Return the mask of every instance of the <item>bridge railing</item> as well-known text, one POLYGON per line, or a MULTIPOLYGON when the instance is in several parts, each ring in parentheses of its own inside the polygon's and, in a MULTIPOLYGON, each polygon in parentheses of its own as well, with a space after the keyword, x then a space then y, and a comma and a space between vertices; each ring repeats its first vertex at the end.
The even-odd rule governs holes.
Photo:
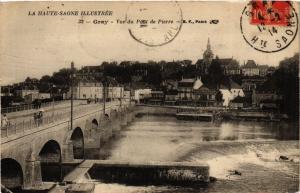
POLYGON ((57 101, 51 102, 53 101, 43 103, 42 102, 40 106, 33 104, 28 104, 16 106, 4 108, 1 108, 1 114, 5 114, 17 112, 21 111, 30 110, 36 109, 45 108, 58 105, 63 104, 67 102, 69 102, 69 100, 60 100, 62 101, 57 101))
MULTIPOLYGON (((52 114, 36 119, 32 118, 19 122, 13 123, 9 123, 8 125, 1 127, 1 138, 3 138, 22 133, 24 133, 29 130, 40 127, 50 124, 57 123, 55 122, 66 120, 66 121, 70 120, 71 110, 66 110, 68 111, 60 112, 53 112, 52 114)), ((88 112, 93 111, 96 113, 103 110, 103 108, 102 104, 96 104, 96 106, 90 106, 79 108, 74 110, 73 113, 74 118, 75 118, 88 112)), ((112 103, 108 103, 105 109, 107 110, 117 106, 120 106, 120 103, 114 102, 110 102, 112 103)))

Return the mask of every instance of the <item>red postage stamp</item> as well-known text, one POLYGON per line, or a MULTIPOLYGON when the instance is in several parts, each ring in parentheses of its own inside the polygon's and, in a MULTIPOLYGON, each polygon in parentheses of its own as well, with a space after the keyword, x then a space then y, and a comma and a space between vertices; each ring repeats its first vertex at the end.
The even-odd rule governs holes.
POLYGON ((274 25, 285 26, 289 25, 289 19, 291 11, 291 7, 290 2, 286 1, 272 1, 258 0, 254 0, 251 2, 252 6, 252 11, 251 9, 252 15, 250 22, 251 24, 274 25))

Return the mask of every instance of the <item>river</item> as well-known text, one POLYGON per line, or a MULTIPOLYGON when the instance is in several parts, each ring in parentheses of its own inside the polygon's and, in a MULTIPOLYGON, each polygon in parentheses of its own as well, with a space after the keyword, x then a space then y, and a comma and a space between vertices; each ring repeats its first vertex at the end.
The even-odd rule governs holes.
POLYGON ((299 181, 299 157, 298 128, 296 124, 286 123, 246 122, 225 122, 217 123, 209 122, 187 121, 178 120, 174 117, 170 116, 144 116, 137 118, 131 123, 122 129, 117 139, 113 140, 102 149, 102 155, 104 159, 114 160, 135 161, 178 161, 205 162, 209 164, 210 168, 210 175, 216 179, 205 188, 166 186, 129 186, 118 184, 106 184, 93 180, 88 180, 96 183, 95 193, 117 193, 122 192, 126 193, 137 192, 141 193, 158 192, 252 192, 297 192, 299 181), (240 175, 233 175, 234 171, 238 171, 240 175), (286 160, 280 159, 280 156, 285 156, 286 160))

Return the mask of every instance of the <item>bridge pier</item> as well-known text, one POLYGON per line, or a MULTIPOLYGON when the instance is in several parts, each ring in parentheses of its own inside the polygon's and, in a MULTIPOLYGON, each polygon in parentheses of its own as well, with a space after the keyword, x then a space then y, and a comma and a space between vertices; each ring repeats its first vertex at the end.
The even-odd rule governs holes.
POLYGON ((101 136, 100 142, 101 140, 101 145, 105 144, 109 139, 112 135, 112 131, 111 124, 112 123, 110 119, 111 118, 108 118, 104 120, 102 125, 100 126, 101 128, 101 134, 100 138, 101 136))
POLYGON ((112 123, 112 137, 113 137, 117 136, 121 129, 121 121, 120 116, 116 115, 114 119, 115 119, 112 123))
POLYGON ((134 111, 133 113, 131 109, 130 108, 129 112, 126 117, 127 117, 127 121, 128 123, 132 122, 135 116, 134 111))
POLYGON ((73 148, 73 144, 71 140, 69 140, 63 144, 62 147, 62 162, 70 162, 74 160, 73 148))
POLYGON ((127 115, 125 115, 125 112, 122 112, 121 121, 121 125, 122 127, 127 126, 128 120, 127 119, 127 115))
POLYGON ((118 113, 116 109, 113 109, 111 112, 111 119, 112 121, 110 122, 111 126, 110 125, 111 129, 111 137, 114 137, 116 134, 116 130, 118 130, 118 127, 120 123, 118 117, 119 119, 118 113))
POLYGON ((26 159, 25 166, 25 174, 24 178, 23 189, 33 189, 33 188, 41 185, 42 183, 41 167, 41 163, 32 152, 27 160, 26 159))
POLYGON ((85 153, 84 158, 89 159, 98 159, 100 155, 100 144, 101 140, 100 137, 101 133, 102 132, 98 131, 94 133, 93 134, 90 139, 85 140, 84 147, 84 151, 85 153))

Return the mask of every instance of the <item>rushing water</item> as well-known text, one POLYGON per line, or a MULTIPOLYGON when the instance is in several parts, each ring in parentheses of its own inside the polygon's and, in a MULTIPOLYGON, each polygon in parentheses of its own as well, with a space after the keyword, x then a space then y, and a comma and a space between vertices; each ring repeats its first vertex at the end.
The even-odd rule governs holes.
POLYGON ((128 186, 116 184, 104 184, 97 181, 95 192, 188 192, 294 192, 298 189, 299 169, 299 147, 297 139, 299 135, 297 126, 289 123, 243 122, 226 122, 218 123, 206 122, 178 121, 175 117, 153 116, 143 116, 136 119, 122 130, 118 139, 114 140, 103 149, 104 155, 106 159, 114 160, 137 161, 178 161, 207 162, 210 167, 210 175, 218 179, 206 188, 201 189, 197 188, 162 186, 128 186), (231 175, 234 170, 239 171, 242 175, 231 175), (286 156, 289 160, 282 160, 279 156, 286 156))

